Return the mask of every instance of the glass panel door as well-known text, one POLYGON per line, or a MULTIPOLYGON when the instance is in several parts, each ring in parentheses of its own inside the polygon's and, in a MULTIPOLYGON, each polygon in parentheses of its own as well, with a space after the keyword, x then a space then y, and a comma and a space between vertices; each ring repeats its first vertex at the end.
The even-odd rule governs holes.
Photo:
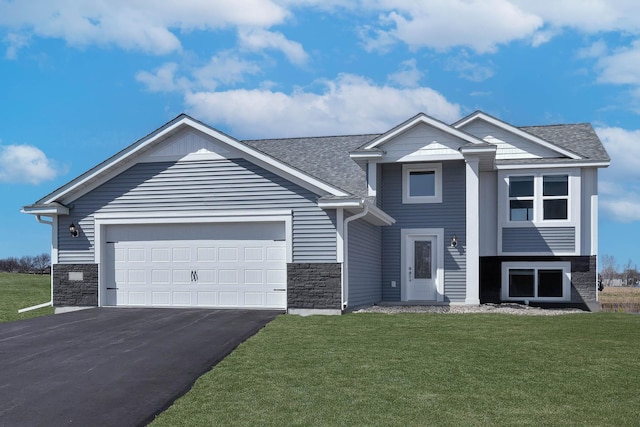
POLYGON ((432 279, 432 243, 429 239, 428 241, 416 240, 414 244, 414 264, 415 279, 432 279))

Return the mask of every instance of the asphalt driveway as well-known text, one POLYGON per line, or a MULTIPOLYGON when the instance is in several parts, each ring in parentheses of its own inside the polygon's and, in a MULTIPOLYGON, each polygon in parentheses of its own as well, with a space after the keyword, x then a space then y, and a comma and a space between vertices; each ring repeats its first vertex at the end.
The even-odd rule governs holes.
POLYGON ((88 310, 37 318, 0 325, 0 426, 58 426, 65 425, 128 426, 145 425, 191 387, 194 381, 280 313, 275 311, 176 309, 133 309, 98 308, 88 310))

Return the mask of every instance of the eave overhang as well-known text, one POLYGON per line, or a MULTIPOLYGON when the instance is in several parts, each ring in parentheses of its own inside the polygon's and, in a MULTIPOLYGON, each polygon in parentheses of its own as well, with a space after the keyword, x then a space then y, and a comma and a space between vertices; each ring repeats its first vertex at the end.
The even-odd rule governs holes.
POLYGON ((30 214, 38 216, 48 216, 69 215, 69 208, 57 202, 54 202, 49 204, 37 204, 33 205, 25 206, 21 209, 21 213, 30 214))
POLYGON ((392 225, 396 222, 395 219, 365 199, 359 198, 321 198, 318 202, 318 206, 323 209, 344 209, 349 212, 355 214, 361 212, 367 205, 368 209, 368 212, 364 219, 375 225, 387 226, 392 225))

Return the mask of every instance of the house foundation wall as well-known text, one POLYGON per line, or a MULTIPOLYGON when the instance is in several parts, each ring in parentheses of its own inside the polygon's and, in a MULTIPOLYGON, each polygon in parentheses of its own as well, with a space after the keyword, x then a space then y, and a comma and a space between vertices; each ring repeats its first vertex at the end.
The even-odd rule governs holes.
POLYGON ((341 273, 342 265, 339 263, 291 263, 287 265, 287 301, 288 309, 294 311, 299 309, 314 310, 341 310, 341 291, 341 273))
POLYGON ((516 256, 504 256, 500 257, 480 257, 480 295, 481 303, 501 303, 502 267, 502 262, 571 262, 571 297, 569 302, 546 304, 540 303, 535 305, 569 306, 592 310, 597 309, 597 261, 596 256, 516 256))
POLYGON ((56 264, 52 266, 53 284, 53 303, 54 307, 73 307, 80 306, 85 307, 98 305, 98 264, 56 264))

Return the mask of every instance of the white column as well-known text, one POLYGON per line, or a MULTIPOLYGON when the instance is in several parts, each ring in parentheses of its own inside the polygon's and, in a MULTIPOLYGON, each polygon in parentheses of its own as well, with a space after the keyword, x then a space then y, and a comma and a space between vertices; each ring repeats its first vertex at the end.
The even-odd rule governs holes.
POLYGON ((476 305, 480 304, 479 293, 479 189, 479 158, 476 156, 465 156, 466 168, 466 238, 465 246, 466 260, 466 293, 465 304, 472 305, 476 305))

